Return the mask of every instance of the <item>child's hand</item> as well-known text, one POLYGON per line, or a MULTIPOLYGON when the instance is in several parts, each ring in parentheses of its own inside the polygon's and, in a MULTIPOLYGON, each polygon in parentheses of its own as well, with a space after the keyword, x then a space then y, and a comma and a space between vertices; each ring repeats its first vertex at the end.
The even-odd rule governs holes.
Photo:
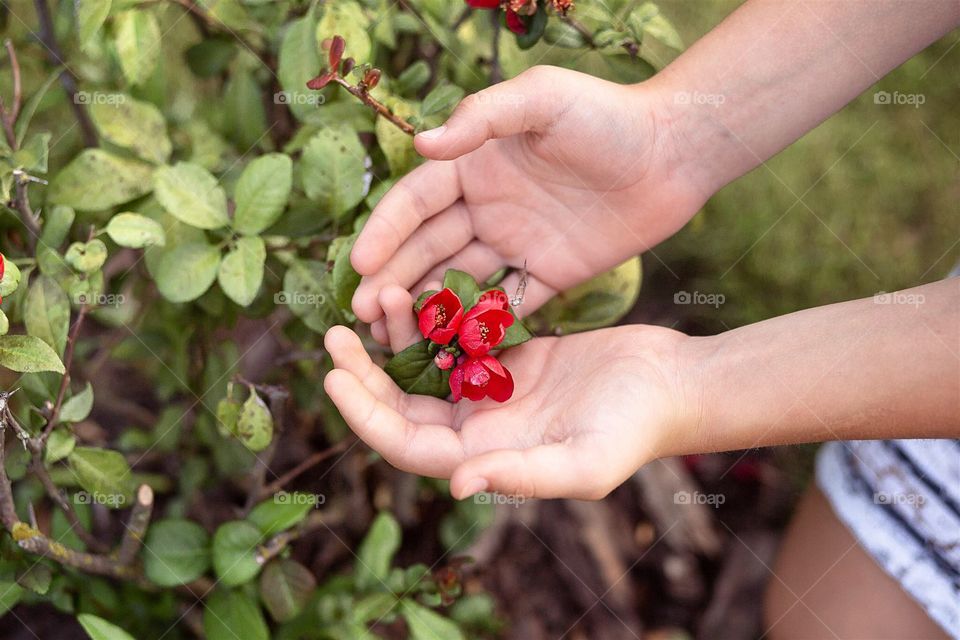
MULTIPOLYGON (((526 261, 530 277, 522 312, 529 313, 555 294, 608 269, 664 240, 689 220, 708 195, 687 172, 673 144, 664 100, 649 84, 623 86, 569 70, 538 66, 514 78, 466 98, 442 128, 419 134, 414 142, 419 152, 432 159, 400 180, 379 203, 355 244, 351 262, 364 277, 352 303, 359 319, 371 323, 383 317, 376 298, 383 287, 394 283, 419 294, 427 280, 439 280, 448 267, 464 270, 482 282, 504 266, 521 267, 526 261)), ((515 276, 502 284, 511 293, 518 283, 515 276)), ((373 333, 382 342, 386 332, 379 323, 373 333)))
MULTIPOLYGON (((405 394, 368 355, 357 335, 343 326, 329 329, 325 342, 336 367, 325 378, 325 389, 353 430, 390 463, 405 471, 451 479, 451 493, 460 499, 481 491, 542 498, 562 497, 596 499, 606 495, 644 464, 665 452, 665 437, 674 430, 687 428, 691 418, 680 384, 678 349, 687 337, 672 330, 646 326, 627 326, 556 338, 536 338, 499 356, 512 372, 516 385, 513 397, 502 405, 492 401, 452 403, 432 397, 405 394)), ((409 292, 399 287, 387 287, 378 298, 385 309, 392 346, 396 351, 418 338, 409 292)))

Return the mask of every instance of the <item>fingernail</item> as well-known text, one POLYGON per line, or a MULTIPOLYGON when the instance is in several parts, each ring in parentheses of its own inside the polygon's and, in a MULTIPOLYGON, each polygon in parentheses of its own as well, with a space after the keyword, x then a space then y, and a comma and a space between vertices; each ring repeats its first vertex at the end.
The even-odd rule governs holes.
POLYGON ((418 136, 428 140, 433 140, 438 138, 442 136, 448 128, 444 125, 436 128, 424 131, 419 133, 418 136))
POLYGON ((488 482, 485 478, 479 477, 478 478, 474 478, 467 482, 461 494, 460 499, 463 500, 475 494, 485 491, 489 486, 488 482))

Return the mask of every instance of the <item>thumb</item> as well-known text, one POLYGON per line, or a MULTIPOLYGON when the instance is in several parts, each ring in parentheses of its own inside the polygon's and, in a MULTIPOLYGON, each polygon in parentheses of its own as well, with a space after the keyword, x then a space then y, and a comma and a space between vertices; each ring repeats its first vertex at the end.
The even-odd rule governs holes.
POLYGON ((457 499, 464 499, 481 492, 495 492, 507 496, 529 498, 561 498, 598 499, 606 495, 613 487, 606 487, 595 469, 591 470, 584 461, 585 456, 582 451, 577 455, 567 443, 553 443, 522 450, 508 449, 491 451, 471 458, 459 465, 451 475, 450 493, 457 499))
POLYGON ((415 136, 414 143, 417 151, 427 158, 438 160, 450 160, 481 147, 488 139, 501 138, 540 129, 552 123, 554 115, 563 109, 551 95, 556 95, 558 69, 538 65, 514 78, 497 84, 464 98, 443 126, 422 132, 415 136))

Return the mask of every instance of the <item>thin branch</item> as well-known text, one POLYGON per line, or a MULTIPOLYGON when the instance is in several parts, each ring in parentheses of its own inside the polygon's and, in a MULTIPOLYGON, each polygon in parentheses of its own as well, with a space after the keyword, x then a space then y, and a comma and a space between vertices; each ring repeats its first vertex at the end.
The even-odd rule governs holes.
POLYGON ((123 564, 132 565, 142 545, 145 534, 150 522, 154 500, 154 493, 149 485, 143 484, 138 490, 135 503, 128 521, 116 558, 123 564))
POLYGON ((262 500, 276 493, 281 490, 290 482, 311 468, 329 458, 346 450, 355 440, 351 439, 347 439, 329 448, 316 452, 309 456, 290 470, 283 474, 274 481, 262 488, 258 496, 257 501, 262 500))
MULTIPOLYGON (((96 130, 84 106, 78 99, 77 81, 70 70, 65 67, 59 77, 61 86, 67 95, 68 100, 81 129, 84 146, 89 147, 96 147, 98 142, 96 130)), ((64 65, 64 57, 56 37, 49 9, 46 0, 33 0, 40 27, 39 37, 45 48, 48 61, 52 66, 57 67, 64 65)))
POLYGON ((265 564, 271 559, 279 555, 294 541, 320 528, 329 528, 343 521, 343 513, 338 507, 322 511, 314 511, 299 525, 293 528, 275 535, 258 548, 255 558, 257 563, 261 565, 265 564))
POLYGON ((561 14, 559 16, 562 21, 576 30, 584 39, 587 46, 592 49, 596 49, 598 48, 594 39, 592 32, 581 23, 570 16, 561 14))
POLYGON ((31 446, 32 459, 30 468, 33 474, 39 479, 47 494, 63 511, 72 529, 88 548, 101 553, 106 552, 109 548, 82 525, 76 511, 71 503, 53 481, 44 465, 42 448, 40 452, 33 451, 31 446))
POLYGON ((19 114, 22 103, 21 71, 17 56, 11 40, 6 38, 5 44, 11 64, 11 68, 13 84, 13 102, 9 115, 10 125, 15 124, 19 114))
POLYGON ((80 307, 77 318, 72 328, 68 339, 63 363, 65 371, 61 382, 55 402, 50 412, 45 426, 40 437, 41 444, 45 444, 56 425, 66 392, 70 383, 70 371, 76 344, 81 326, 89 309, 88 305, 84 304, 80 307))
POLYGON ((393 113, 390 109, 370 95, 362 85, 353 86, 346 80, 338 75, 332 79, 351 94, 358 98, 362 102, 375 110, 379 115, 383 117, 405 133, 412 136, 416 133, 413 125, 393 113))
POLYGON ((473 12, 473 7, 467 6, 456 20, 451 27, 451 31, 455 32, 470 18, 473 12))
POLYGON ((489 82, 491 85, 499 83, 503 80, 503 76, 499 56, 499 47, 501 31, 501 25, 499 11, 490 12, 493 32, 492 45, 492 52, 490 62, 489 82))

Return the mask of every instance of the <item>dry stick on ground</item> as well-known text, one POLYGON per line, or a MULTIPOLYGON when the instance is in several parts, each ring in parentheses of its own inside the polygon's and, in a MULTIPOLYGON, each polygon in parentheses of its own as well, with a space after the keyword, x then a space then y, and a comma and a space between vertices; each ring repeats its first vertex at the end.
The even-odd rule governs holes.
MULTIPOLYGON (((60 83, 68 98, 68 101, 81 128, 84 147, 96 147, 98 143, 97 133, 92 121, 84 106, 78 99, 77 81, 70 70, 65 67, 60 74, 60 83)), ((40 27, 39 37, 46 51, 48 62, 55 67, 64 66, 64 58, 56 37, 49 9, 46 0, 35 0, 34 4, 40 27)))
POLYGON ((258 496, 258 500, 262 500, 276 493, 281 490, 291 481, 306 471, 327 459, 348 449, 356 440, 352 438, 348 438, 331 447, 324 450, 313 453, 293 468, 283 474, 274 481, 267 485, 262 487, 258 496))

